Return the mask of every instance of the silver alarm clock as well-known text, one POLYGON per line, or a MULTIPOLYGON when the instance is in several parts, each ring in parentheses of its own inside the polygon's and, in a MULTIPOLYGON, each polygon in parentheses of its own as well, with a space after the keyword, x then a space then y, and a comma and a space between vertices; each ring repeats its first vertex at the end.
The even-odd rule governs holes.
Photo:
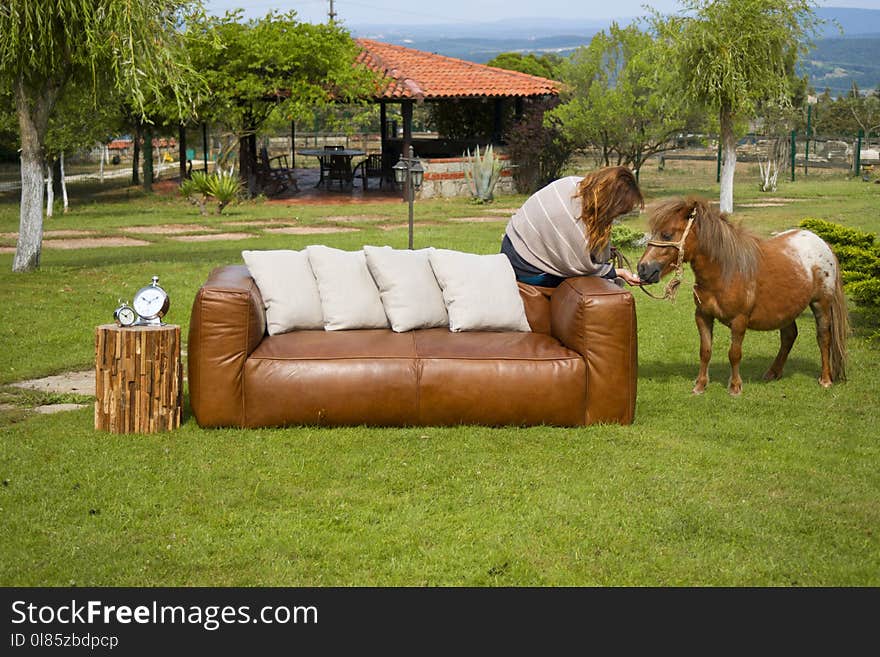
POLYGON ((137 319, 137 316, 135 312, 127 303, 127 302, 120 299, 120 304, 114 312, 113 316, 115 321, 118 326, 126 327, 134 325, 137 319))
POLYGON ((132 306, 138 318, 134 325, 163 326, 162 318, 168 311, 170 304, 170 299, 166 291, 158 285, 159 277, 153 275, 151 284, 138 290, 134 296, 132 306))

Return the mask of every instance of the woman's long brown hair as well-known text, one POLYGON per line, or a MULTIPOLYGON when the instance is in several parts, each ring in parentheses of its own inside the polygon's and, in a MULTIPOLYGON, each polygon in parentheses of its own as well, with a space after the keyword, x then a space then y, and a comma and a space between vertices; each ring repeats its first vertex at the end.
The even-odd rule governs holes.
POLYGON ((585 176, 578 186, 576 195, 581 198, 582 210, 580 218, 585 223, 588 246, 591 252, 599 252, 609 245, 612 223, 614 219, 633 210, 637 207, 644 208, 644 201, 633 172, 624 166, 602 168, 585 176))

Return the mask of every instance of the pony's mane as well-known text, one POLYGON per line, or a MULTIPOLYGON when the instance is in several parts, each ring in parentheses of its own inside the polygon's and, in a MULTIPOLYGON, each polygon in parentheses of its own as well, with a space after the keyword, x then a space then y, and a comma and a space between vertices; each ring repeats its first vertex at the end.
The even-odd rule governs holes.
POLYGON ((737 273, 750 278, 756 275, 759 258, 759 241, 757 237, 741 226, 730 222, 726 213, 721 213, 718 208, 703 199, 692 197, 669 200, 661 203, 654 208, 651 214, 650 227, 653 233, 672 215, 679 215, 685 220, 692 210, 696 212, 694 226, 700 250, 713 261, 719 264, 723 280, 728 281, 737 273))

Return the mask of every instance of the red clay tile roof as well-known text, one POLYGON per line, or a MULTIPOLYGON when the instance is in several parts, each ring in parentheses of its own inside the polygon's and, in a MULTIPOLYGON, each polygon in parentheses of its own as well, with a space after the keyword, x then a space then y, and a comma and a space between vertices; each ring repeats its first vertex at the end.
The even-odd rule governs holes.
POLYGON ((384 75, 388 85, 375 96, 381 99, 400 99, 427 100, 443 98, 455 98, 531 96, 558 95, 561 83, 549 79, 485 65, 367 39, 355 39, 362 49, 356 61, 384 75))

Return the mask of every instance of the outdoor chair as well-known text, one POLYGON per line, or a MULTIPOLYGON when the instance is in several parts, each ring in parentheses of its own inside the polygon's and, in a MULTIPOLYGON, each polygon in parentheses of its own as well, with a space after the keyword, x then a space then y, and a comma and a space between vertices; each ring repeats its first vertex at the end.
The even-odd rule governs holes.
POLYGON ((353 173, 351 165, 351 158, 340 155, 333 155, 333 151, 341 151, 345 150, 343 146, 339 145, 325 145, 324 148, 330 155, 320 158, 321 166, 321 179, 325 181, 328 188, 334 181, 339 183, 341 191, 346 186, 352 184, 353 178, 353 173))
POLYGON ((265 146, 260 148, 260 156, 258 160, 258 174, 261 179, 261 185, 268 195, 279 194, 291 186, 294 192, 299 192, 294 170, 289 166, 286 155, 281 155, 269 157, 265 146))
POLYGON ((370 154, 355 166, 353 172, 354 177, 360 176, 364 190, 368 190, 368 179, 371 177, 378 177, 380 190, 384 181, 384 174, 383 163, 381 154, 370 154))

